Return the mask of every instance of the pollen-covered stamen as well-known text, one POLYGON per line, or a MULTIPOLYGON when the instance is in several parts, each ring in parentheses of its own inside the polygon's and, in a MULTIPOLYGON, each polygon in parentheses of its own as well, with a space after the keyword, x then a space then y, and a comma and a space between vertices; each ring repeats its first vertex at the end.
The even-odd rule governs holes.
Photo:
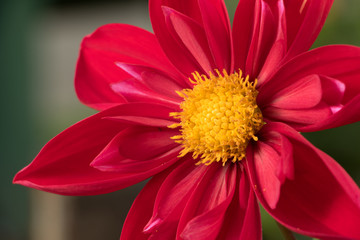
POLYGON ((168 127, 173 128, 180 127, 181 134, 171 138, 183 145, 183 149, 180 154, 180 158, 188 153, 192 153, 194 158, 201 157, 197 164, 202 164, 208 165, 215 161, 224 164, 228 161, 236 162, 241 160, 245 157, 246 147, 251 139, 257 141, 256 134, 264 124, 261 111, 256 103, 256 98, 258 93, 256 89, 257 80, 250 82, 248 75, 244 78, 241 71, 229 75, 224 69, 222 73, 215 69, 217 76, 211 73, 209 77, 195 72, 190 80, 194 85, 194 89, 185 89, 177 93, 185 99, 180 106, 183 112, 176 112, 169 114, 175 118, 180 119, 180 123, 174 124, 168 127))

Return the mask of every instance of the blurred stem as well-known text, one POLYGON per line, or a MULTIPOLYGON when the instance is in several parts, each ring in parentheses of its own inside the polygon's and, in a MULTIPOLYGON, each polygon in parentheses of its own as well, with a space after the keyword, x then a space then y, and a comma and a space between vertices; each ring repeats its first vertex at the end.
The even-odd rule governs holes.
POLYGON ((285 240, 296 240, 296 239, 291 231, 282 225, 280 223, 276 222, 281 232, 284 237, 285 240))

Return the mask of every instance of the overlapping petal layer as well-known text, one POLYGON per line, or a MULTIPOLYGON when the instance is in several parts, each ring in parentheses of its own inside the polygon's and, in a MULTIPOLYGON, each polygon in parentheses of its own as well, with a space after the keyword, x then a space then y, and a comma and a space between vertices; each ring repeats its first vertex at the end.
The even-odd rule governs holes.
MULTIPOLYGON (((140 230, 144 231, 145 239, 248 239, 250 235, 256 239, 261 239, 261 228, 259 211, 255 196, 251 189, 246 175, 239 167, 235 165, 224 168, 201 166, 194 165, 194 160, 190 157, 185 157, 182 163, 172 170, 159 174, 150 181, 136 200, 125 224, 121 239, 132 239, 137 237, 140 230), (149 209, 153 209, 152 216, 149 222, 137 221, 145 213, 141 211, 136 211, 140 206, 149 209), (156 196, 152 194, 154 187, 158 190, 156 196), (160 185, 157 179, 162 179, 160 185), (135 225, 137 230, 133 230, 135 225)), ((145 211, 148 219, 151 213, 145 211)))
POLYGON ((230 24, 225 6, 223 0, 199 1, 186 0, 180 2, 165 0, 151 0, 149 4, 150 17, 152 22, 154 32, 165 53, 168 57, 179 70, 187 76, 191 76, 191 73, 196 70, 202 73, 206 74, 216 68, 225 69, 230 72, 232 69, 232 48, 230 24))
POLYGON ((334 45, 318 48, 300 55, 296 57, 281 67, 279 71, 275 72, 269 81, 260 88, 260 92, 258 98, 258 103, 269 118, 282 121, 287 123, 301 131, 314 131, 341 126, 355 122, 360 120, 359 110, 360 104, 360 85, 358 80, 360 77, 360 47, 341 45, 334 45), (286 101, 285 105, 279 105, 284 97, 286 101), (322 99, 316 104, 318 98, 322 99), (288 106, 292 104, 295 106, 288 106))
MULTIPOLYGON (((145 179, 163 170, 172 164, 177 160, 177 156, 180 149, 171 150, 167 155, 156 158, 153 157, 154 164, 149 163, 140 170, 136 162, 139 157, 146 157, 146 155, 153 154, 153 149, 150 149, 146 152, 137 150, 136 145, 139 144, 145 145, 144 139, 136 139, 136 135, 133 135, 133 146, 127 148, 122 151, 122 155, 118 152, 110 152, 113 156, 112 160, 123 159, 123 155, 135 158, 133 159, 128 159, 126 163, 120 162, 115 162, 125 167, 121 173, 116 172, 102 171, 92 167, 90 163, 104 157, 98 154, 107 150, 108 144, 117 140, 116 136, 125 134, 135 127, 127 122, 121 123, 117 120, 111 119, 118 117, 134 117, 140 114, 161 122, 165 116, 153 111, 158 110, 161 106, 149 104, 132 104, 130 103, 117 106, 101 112, 74 125, 61 133, 49 142, 40 152, 31 164, 18 173, 13 182, 27 186, 50 192, 67 195, 91 195, 104 193, 114 191, 132 185, 145 179)), ((162 133, 157 127, 147 127, 157 135, 162 133)), ((162 148, 164 155, 168 148, 162 148)), ((160 155, 162 153, 158 147, 160 155)), ((169 118, 167 113, 166 118, 169 118)))
MULTIPOLYGON (((327 155, 314 147, 292 128, 282 123, 271 123, 264 127, 263 131, 267 131, 271 135, 280 135, 292 144, 292 155, 291 160, 294 161, 294 174, 292 179, 287 180, 282 184, 276 208, 275 209, 267 194, 266 184, 273 179, 274 169, 266 169, 259 174, 258 166, 252 163, 257 161, 257 152, 256 148, 251 147, 248 154, 247 163, 253 186, 259 200, 266 210, 279 222, 296 232, 320 238, 333 238, 360 239, 360 230, 357 223, 360 221, 360 192, 358 187, 354 182, 338 164, 327 155)), ((268 137, 265 142, 277 142, 268 137)))
POLYGON ((76 69, 75 84, 76 91, 79 98, 83 103, 100 110, 113 106, 119 103, 126 102, 126 97, 119 94, 111 88, 112 84, 118 83, 131 77, 113 63, 118 62, 123 62, 151 67, 163 71, 171 76, 177 71, 164 54, 155 36, 151 33, 142 29, 133 26, 122 24, 109 24, 101 27, 92 34, 86 37, 81 44, 81 50, 76 69))
POLYGON ((313 0, 305 1, 301 0, 289 1, 276 1, 264 0, 258 1, 240 0, 235 14, 233 28, 234 55, 235 61, 235 69, 239 68, 245 71, 253 77, 258 77, 259 83, 266 82, 270 73, 272 73, 283 63, 297 55, 308 50, 315 40, 321 29, 330 10, 333 0, 313 0))

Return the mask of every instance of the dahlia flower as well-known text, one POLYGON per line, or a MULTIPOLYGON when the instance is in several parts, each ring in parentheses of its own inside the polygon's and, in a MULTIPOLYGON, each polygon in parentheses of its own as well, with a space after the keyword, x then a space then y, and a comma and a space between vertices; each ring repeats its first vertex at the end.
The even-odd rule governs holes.
POLYGON ((149 0, 149 8, 154 34, 134 26, 122 24, 110 24, 101 27, 83 40, 76 70, 75 85, 78 96, 83 103, 101 111, 68 128, 46 144, 32 163, 17 174, 13 182, 29 187, 65 195, 95 195, 118 190, 152 177, 137 197, 128 215, 120 239, 232 239, 253 240, 262 239, 259 204, 279 223, 294 232, 323 239, 360 239, 360 192, 358 186, 337 162, 307 141, 299 132, 317 131, 357 122, 360 118, 360 47, 344 45, 325 46, 308 51, 321 29, 334 0, 239 0, 232 27, 223 0, 149 0))

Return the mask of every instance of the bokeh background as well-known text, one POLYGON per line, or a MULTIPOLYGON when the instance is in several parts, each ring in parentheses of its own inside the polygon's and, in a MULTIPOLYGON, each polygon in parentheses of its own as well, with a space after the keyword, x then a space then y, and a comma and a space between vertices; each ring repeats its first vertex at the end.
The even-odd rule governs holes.
MULTIPOLYGON (((119 238, 123 221, 131 204, 144 183, 120 191, 99 196, 77 197, 65 197, 28 189, 11 183, 15 173, 29 163, 46 142, 65 128, 96 112, 80 104, 76 97, 73 86, 74 71, 80 43, 83 37, 102 25, 108 23, 127 23, 151 30, 146 0, 0 0, 0 46, 1 110, 0 127, 1 131, 0 176, 0 239, 9 240, 115 240, 119 238)), ((346 169, 359 185, 360 181, 360 124, 356 123, 345 127, 304 135, 318 147, 331 155, 346 169)), ((329 44, 351 44, 360 46, 360 7, 359 0, 336 0, 324 28, 313 47, 329 44)), ((264 240, 283 239, 273 220, 263 212, 264 240)), ((238 0, 227 0, 230 17, 234 13, 238 0)), ((296 236, 300 239, 310 239, 302 236, 296 236)))

